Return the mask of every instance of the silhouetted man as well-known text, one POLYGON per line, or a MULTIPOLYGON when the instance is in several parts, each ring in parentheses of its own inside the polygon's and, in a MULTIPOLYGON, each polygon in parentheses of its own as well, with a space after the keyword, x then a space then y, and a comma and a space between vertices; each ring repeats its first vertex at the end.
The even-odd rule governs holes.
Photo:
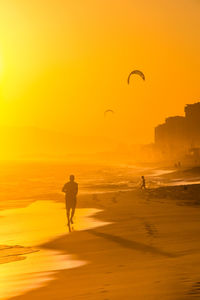
POLYGON ((78 191, 78 184, 73 180, 75 179, 74 175, 70 175, 69 179, 71 180, 65 184, 62 190, 65 194, 66 207, 68 222, 69 227, 70 225, 70 221, 73 225, 73 218, 75 211, 77 199, 76 198, 78 191), (71 213, 71 218, 70 215, 70 210, 72 210, 71 213))
POLYGON ((141 184, 141 189, 146 189, 146 182, 144 176, 141 176, 142 183, 141 184))

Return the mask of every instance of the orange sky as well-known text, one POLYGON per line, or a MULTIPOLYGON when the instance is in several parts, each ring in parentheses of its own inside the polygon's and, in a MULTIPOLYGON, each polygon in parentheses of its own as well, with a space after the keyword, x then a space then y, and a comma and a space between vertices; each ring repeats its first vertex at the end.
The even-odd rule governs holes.
POLYGON ((67 0, 0 0, 0 126, 36 126, 41 128, 54 129, 76 135, 110 135, 120 140, 128 140, 134 143, 145 143, 153 141, 153 128, 168 116, 182 114, 185 103, 192 103, 200 99, 199 81, 200 75, 200 2, 195 0, 67 0), (143 70, 146 76, 146 83, 136 77, 129 87, 126 82, 129 71, 136 68, 143 70), (110 124, 103 117, 104 109, 112 108, 116 113, 110 124))

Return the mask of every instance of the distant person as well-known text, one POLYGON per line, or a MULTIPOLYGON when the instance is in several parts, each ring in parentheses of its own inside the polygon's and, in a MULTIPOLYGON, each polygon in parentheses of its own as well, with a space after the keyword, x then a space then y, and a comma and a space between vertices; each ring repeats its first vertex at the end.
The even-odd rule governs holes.
POLYGON ((74 175, 70 175, 69 179, 71 180, 65 184, 62 190, 65 194, 66 208, 68 222, 68 226, 70 226, 70 223, 73 224, 73 217, 74 217, 77 200, 76 195, 77 197, 78 189, 78 184, 73 180, 75 180, 75 176, 74 175), (70 210, 71 212, 71 217, 70 214, 70 210))
POLYGON ((141 189, 146 189, 146 181, 144 176, 141 176, 142 183, 141 184, 141 189))

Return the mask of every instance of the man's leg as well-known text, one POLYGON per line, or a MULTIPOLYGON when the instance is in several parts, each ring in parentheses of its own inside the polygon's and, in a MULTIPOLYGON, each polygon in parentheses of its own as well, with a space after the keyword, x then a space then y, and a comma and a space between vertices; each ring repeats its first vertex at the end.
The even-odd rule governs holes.
POLYGON ((67 215, 68 225, 70 225, 70 209, 71 208, 67 207, 67 215))
POLYGON ((67 199, 65 199, 66 210, 66 214, 68 222, 68 226, 70 223, 70 211, 69 200, 67 199))
POLYGON ((70 222, 71 220, 72 225, 73 223, 73 219, 75 212, 75 208, 76 207, 72 208, 71 217, 70 222))
POLYGON ((73 219, 75 212, 76 204, 76 200, 74 200, 74 202, 72 206, 71 219, 70 218, 72 225, 73 223, 73 219))

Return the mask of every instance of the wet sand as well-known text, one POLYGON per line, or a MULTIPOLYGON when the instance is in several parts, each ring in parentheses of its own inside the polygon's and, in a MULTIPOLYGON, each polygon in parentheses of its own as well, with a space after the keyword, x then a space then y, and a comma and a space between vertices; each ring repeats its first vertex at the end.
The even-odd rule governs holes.
MULTIPOLYGON (((0 295, 0 299, 4 300, 14 296, 23 294, 28 291, 45 285, 50 281, 54 279, 55 275, 59 270, 76 268, 82 266, 88 262, 79 259, 73 255, 66 254, 66 252, 59 250, 46 249, 40 246, 42 244, 56 237, 62 236, 69 232, 66 222, 66 216, 65 207, 63 203, 52 201, 36 201, 23 208, 22 207, 0 211, 0 295)), ((96 220, 92 217, 100 210, 94 209, 77 209, 76 217, 78 225, 76 230, 86 230, 90 228, 94 228, 107 224, 96 220)))
POLYGON ((173 172, 169 172, 165 174, 161 174, 161 182, 165 185, 170 186, 189 185, 196 184, 200 184, 200 167, 194 167, 190 168, 184 168, 174 169, 173 172))
POLYGON ((185 190, 181 187, 165 187, 143 191, 121 192, 79 196, 79 207, 92 207, 103 210, 96 215, 98 219, 111 224, 81 231, 76 231, 79 219, 75 219, 74 231, 69 234, 62 235, 51 241, 39 246, 46 251, 59 251, 68 255, 74 255, 79 260, 88 262, 78 268, 61 270, 54 274, 54 279, 45 286, 28 292, 12 299, 21 300, 44 299, 56 300, 63 299, 141 299, 165 299, 176 300, 200 298, 200 277, 199 272, 200 262, 200 242, 198 238, 200 234, 200 208, 199 203, 200 185, 194 185, 185 190))

